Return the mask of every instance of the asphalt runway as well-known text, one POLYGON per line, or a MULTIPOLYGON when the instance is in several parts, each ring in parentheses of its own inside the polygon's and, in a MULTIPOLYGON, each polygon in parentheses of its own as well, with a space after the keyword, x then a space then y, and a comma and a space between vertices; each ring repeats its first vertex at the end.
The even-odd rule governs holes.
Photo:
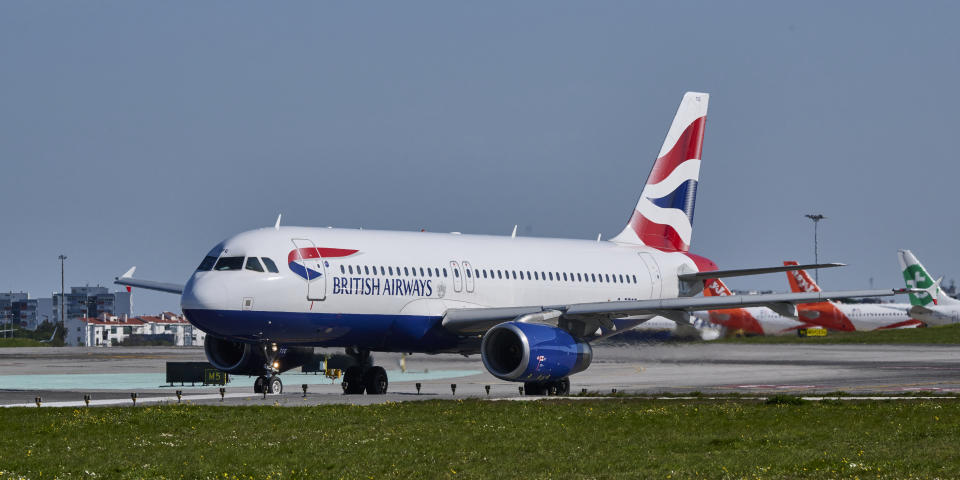
MULTIPOLYGON (((375 353, 376 364, 386 367, 390 380, 389 394, 380 396, 343 396, 339 383, 319 375, 300 373, 297 369, 283 374, 284 394, 265 396, 252 393, 252 377, 232 377, 222 400, 217 386, 164 386, 166 361, 205 361, 204 352, 198 348, 149 347, 133 348, 0 348, 0 406, 32 405, 39 395, 43 406, 82 406, 84 393, 90 395, 93 405, 133 405, 130 394, 137 393, 137 404, 176 402, 175 390, 182 390, 184 402, 232 405, 309 405, 339 403, 359 404, 468 397, 519 398, 518 384, 501 381, 486 373, 478 356, 436 355, 415 354, 406 358, 406 372, 400 372, 400 354, 375 353), (308 385, 304 396, 302 385, 308 385)), ((913 391, 960 392, 960 347, 932 345, 750 345, 698 343, 670 344, 595 345, 593 365, 586 371, 571 377, 571 390, 604 393, 614 390, 627 393, 786 393, 808 396, 840 391, 861 395, 895 394, 913 391)))

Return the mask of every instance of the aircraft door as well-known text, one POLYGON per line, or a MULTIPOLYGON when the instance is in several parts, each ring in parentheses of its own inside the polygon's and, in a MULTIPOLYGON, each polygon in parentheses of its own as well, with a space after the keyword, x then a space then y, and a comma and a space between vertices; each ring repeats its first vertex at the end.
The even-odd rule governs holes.
POLYGON ((459 264, 455 261, 451 261, 450 266, 452 271, 454 291, 457 292, 461 292, 463 288, 463 280, 461 270, 459 264))
POLYGON ((465 275, 465 290, 469 293, 473 293, 475 284, 474 273, 472 270, 471 264, 467 261, 463 261, 462 263, 465 275))
MULTIPOLYGON (((653 256, 648 253, 639 252, 638 254, 646 268, 650 284, 649 290, 643 293, 648 293, 650 299, 661 298, 662 290, 662 280, 659 266, 653 256)), ((643 274, 641 272, 641 279, 643 274)))
POLYGON ((293 271, 306 280, 306 294, 307 300, 316 301, 326 300, 326 264, 319 251, 310 239, 296 238, 291 241, 296 248, 289 254, 288 260, 293 271))

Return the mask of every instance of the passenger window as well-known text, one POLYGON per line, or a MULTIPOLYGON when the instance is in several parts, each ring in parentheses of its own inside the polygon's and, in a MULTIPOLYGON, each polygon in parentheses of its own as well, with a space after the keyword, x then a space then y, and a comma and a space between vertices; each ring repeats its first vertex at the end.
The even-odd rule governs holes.
POLYGON ((446 267, 445 269, 444 267, 442 271, 443 273, 443 277, 446 278, 447 278, 448 275, 446 267))
POLYGON ((620 283, 624 283, 624 277, 621 273, 619 276, 620 283))
POLYGON ((386 275, 386 272, 384 267, 383 266, 379 266, 381 275, 386 275))
POLYGON ((532 279, 531 274, 531 272, 530 271, 526 271, 527 278, 528 280, 532 279))
POLYGON ((408 267, 404 267, 404 276, 409 276, 409 271, 408 267))
POLYGON ((475 278, 479 278, 480 276, 479 270, 475 268, 474 273, 475 278))
POLYGON ((420 267, 420 276, 424 276, 424 271, 422 267, 420 267))
POLYGON ((393 271, 393 267, 391 266, 389 266, 388 269, 389 275, 392 276, 394 275, 393 271))
POLYGON ((427 275, 428 277, 432 277, 432 270, 428 267, 426 270, 427 275))
POLYGON ((511 271, 511 274, 513 279, 517 279, 517 275, 516 271, 511 271))
POLYGON ((272 273, 279 273, 279 271, 275 263, 270 258, 266 257, 262 257, 262 261, 267 270, 272 273))
POLYGON ((567 281, 567 274, 565 271, 563 274, 563 280, 566 281, 567 281))
POLYGON ((553 272, 549 272, 549 277, 550 281, 553 281, 553 272))
POLYGON ((257 257, 248 257, 246 263, 246 269, 257 272, 262 272, 264 271, 257 257))
POLYGON ((604 274, 605 281, 608 283, 610 282, 610 279, 609 274, 604 274))
POLYGON ((460 274, 459 269, 455 269, 453 270, 455 278, 459 278, 460 276, 460 274))
POLYGON ((214 270, 219 271, 242 270, 244 263, 244 257, 240 256, 241 257, 221 257, 216 263, 214 270))
POLYGON ((496 271, 498 279, 502 279, 502 271, 500 270, 498 270, 496 271))
POLYGON ((352 266, 348 266, 348 270, 350 274, 353 274, 353 266, 351 265, 352 266))
POLYGON ((483 275, 483 278, 487 278, 487 271, 485 270, 482 271, 483 275))
POLYGON ((596 281, 596 275, 591 273, 590 275, 591 281, 595 283, 596 281))
POLYGON ((368 266, 364 266, 364 271, 366 275, 367 275, 371 274, 369 272, 369 268, 368 266))
POLYGON ((465 270, 466 275, 468 278, 472 278, 471 273, 472 272, 468 269, 465 270))
POLYGON ((539 280, 539 276, 538 272, 534 271, 534 278, 535 280, 539 280))
POLYGON ((524 280, 524 272, 521 270, 519 274, 520 278, 520 280, 524 280))
POLYGON ((217 257, 211 256, 206 256, 202 261, 200 265, 198 266, 197 271, 208 271, 212 270, 214 266, 217 261, 217 257))
POLYGON ((582 278, 580 273, 577 273, 577 280, 578 282, 582 282, 582 278))
POLYGON ((340 269, 342 274, 345 274, 346 272, 345 267, 344 265, 340 265, 340 269))
POLYGON ((636 284, 637 283, 637 279, 636 275, 633 275, 632 278, 634 284, 636 284))
POLYGON ((435 276, 439 278, 440 276, 440 272, 439 268, 434 268, 435 276))

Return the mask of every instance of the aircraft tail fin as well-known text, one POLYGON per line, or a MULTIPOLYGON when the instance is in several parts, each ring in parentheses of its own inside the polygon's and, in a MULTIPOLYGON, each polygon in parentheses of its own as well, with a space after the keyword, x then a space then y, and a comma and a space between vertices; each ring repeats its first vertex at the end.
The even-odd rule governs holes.
MULTIPOLYGON (((805 292, 820 292, 821 290, 817 284, 809 275, 806 270, 792 270, 787 272, 787 276, 792 292, 798 293, 805 292)), ((799 264, 795 261, 784 261, 784 266, 797 265, 799 264)))
POLYGON ((682 100, 656 160, 629 220, 623 231, 611 240, 619 244, 645 245, 666 251, 688 251, 691 243, 694 210, 701 160, 703 138, 709 99, 709 93, 687 92, 682 100))
POLYGON ((728 287, 719 278, 712 278, 705 281, 704 296, 730 296, 733 294, 728 287))
POLYGON ((910 250, 898 250, 898 259, 907 287, 925 290, 921 293, 909 293, 911 305, 927 307, 931 305, 954 304, 960 304, 958 300, 952 298, 943 291, 940 285, 940 279, 934 281, 932 277, 910 250))

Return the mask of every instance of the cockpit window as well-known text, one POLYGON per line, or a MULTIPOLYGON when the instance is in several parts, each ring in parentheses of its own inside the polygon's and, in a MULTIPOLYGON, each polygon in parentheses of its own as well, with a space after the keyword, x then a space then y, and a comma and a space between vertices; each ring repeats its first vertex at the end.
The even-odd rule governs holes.
POLYGON ((239 270, 243 268, 244 261, 244 257, 240 256, 238 257, 221 257, 216 263, 214 270, 218 271, 239 270))
POLYGON ((269 272, 274 273, 279 273, 279 271, 275 263, 270 258, 266 257, 262 257, 261 260, 262 260, 264 265, 269 272))
POLYGON ((196 271, 208 271, 212 270, 218 258, 214 256, 206 256, 198 267, 196 271))
POLYGON ((251 271, 262 272, 264 271, 257 257, 248 257, 246 263, 246 269, 251 271))

